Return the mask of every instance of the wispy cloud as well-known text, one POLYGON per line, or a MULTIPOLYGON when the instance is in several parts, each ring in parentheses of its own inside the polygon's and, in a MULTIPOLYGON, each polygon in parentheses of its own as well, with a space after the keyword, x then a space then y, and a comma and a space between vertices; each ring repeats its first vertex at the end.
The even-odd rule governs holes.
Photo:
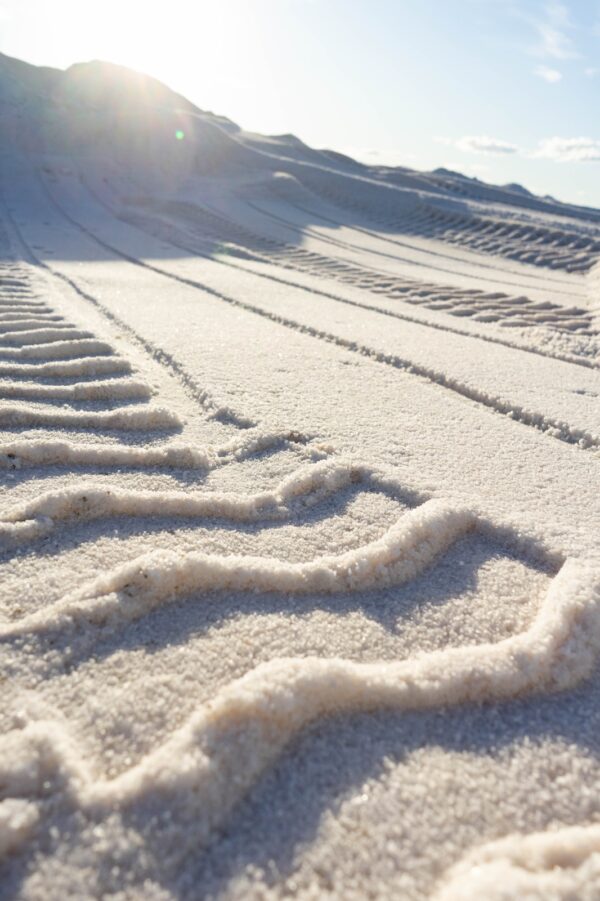
MULTIPOLYGON (((600 140, 588 137, 578 137, 566 138, 556 136, 540 140, 534 149, 520 148, 516 145, 502 140, 485 136, 465 136, 458 139, 452 139, 441 137, 434 138, 437 143, 456 148, 464 152, 489 155, 506 155, 515 154, 526 159, 546 159, 558 162, 600 162, 600 140)), ((480 164, 469 164, 454 165, 464 170, 466 165, 473 167, 480 164)))
POLYGON ((536 42, 532 49, 534 55, 545 58, 564 60, 575 58, 579 56, 574 47, 572 39, 569 33, 573 28, 567 7, 558 0, 549 0, 544 6, 542 15, 530 20, 537 37, 536 42))
POLYGON ((483 135, 471 135, 469 136, 464 136, 456 140, 441 138, 436 138, 436 142, 453 146, 462 151, 473 153, 495 155, 513 154, 518 152, 517 146, 503 140, 483 135))
POLYGON ((535 75, 549 83, 556 83, 562 80, 562 74, 559 70, 543 65, 539 65, 534 70, 535 75))
POLYGON ((600 162, 600 140, 584 137, 569 138, 553 137, 539 141, 538 148, 530 155, 537 158, 544 158, 559 162, 600 162))
POLYGON ((592 78, 600 75, 600 68, 592 66, 584 68, 584 73, 587 77, 592 78))

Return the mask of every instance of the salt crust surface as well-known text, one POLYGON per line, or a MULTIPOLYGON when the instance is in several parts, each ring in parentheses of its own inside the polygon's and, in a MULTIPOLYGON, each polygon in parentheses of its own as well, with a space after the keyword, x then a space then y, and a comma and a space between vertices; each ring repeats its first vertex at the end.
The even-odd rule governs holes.
POLYGON ((222 178, 197 178, 166 196, 154 196, 144 179, 91 162, 75 177, 72 161, 44 160, 51 174, 38 177, 41 160, 5 152, 0 271, 0 865, 7 898, 260 898, 597 898, 600 883, 598 651, 600 647, 598 449, 597 267, 574 242, 596 232, 574 214, 511 208, 474 195, 464 209, 489 223, 477 230, 440 216, 441 200, 399 194, 394 207, 368 179, 354 180, 253 135, 230 138, 262 157, 269 172, 239 171, 222 178))

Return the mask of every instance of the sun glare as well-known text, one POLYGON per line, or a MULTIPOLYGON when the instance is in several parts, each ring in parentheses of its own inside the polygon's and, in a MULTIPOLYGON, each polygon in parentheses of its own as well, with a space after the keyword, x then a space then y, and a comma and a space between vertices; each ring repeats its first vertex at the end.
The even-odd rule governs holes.
MULTIPOLYGON (((235 60, 238 68, 243 68, 251 48, 260 55, 260 45, 267 37, 259 33, 248 5, 237 0, 224 4, 205 1, 172 0, 168 3, 139 0, 106 0, 102 3, 83 4, 77 0, 57 0, 52 4, 40 4, 39 16, 45 20, 45 28, 38 28, 39 33, 53 30, 53 65, 65 67, 76 61, 99 59, 129 67, 155 77, 191 99, 201 101, 207 84, 211 85, 212 95, 219 95, 219 85, 230 92, 239 76, 231 71, 231 60, 235 60), (63 27, 55 28, 58 21, 63 27)), ((245 93, 241 84, 240 93, 245 93)))

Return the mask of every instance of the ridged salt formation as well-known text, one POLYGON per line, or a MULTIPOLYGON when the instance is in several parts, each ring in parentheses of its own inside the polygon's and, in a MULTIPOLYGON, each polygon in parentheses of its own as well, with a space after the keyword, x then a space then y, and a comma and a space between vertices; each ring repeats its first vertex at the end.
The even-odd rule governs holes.
POLYGON ((10 428, 23 427, 55 427, 76 429, 91 428, 102 430, 146 430, 181 429, 182 424, 180 418, 174 413, 162 407, 149 407, 138 409, 125 409, 114 411, 83 412, 77 411, 64 411, 57 409, 42 410, 21 405, 7 406, 0 406, 0 427, 10 428))
POLYGON ((30 311, 51 312, 51 308, 46 303, 33 300, 22 300, 17 296, 9 297, 5 296, 0 299, 0 311, 14 310, 15 312, 30 311))
POLYGON ((0 861, 17 851, 31 836, 39 820, 39 813, 35 804, 20 798, 8 798, 0 802, 0 861))
POLYGON ((31 360, 35 359, 42 360, 56 360, 98 355, 107 355, 113 353, 113 349, 108 343, 94 339, 81 338, 66 341, 60 340, 51 343, 27 345, 19 348, 11 349, 0 348, 0 360, 22 359, 31 360))
POLYGON ((152 395, 152 391, 148 384, 138 380, 131 379, 120 381, 102 381, 65 385, 41 385, 34 382, 0 382, 0 398, 13 399, 24 399, 37 401, 52 400, 77 401, 94 400, 148 400, 152 395))
POLYGON ((292 502, 301 497, 305 505, 328 497, 353 484, 366 481, 372 489, 377 486, 377 478, 363 467, 340 463, 320 463, 296 472, 282 482, 273 490, 251 495, 227 494, 215 492, 193 493, 156 491, 152 492, 129 491, 93 486, 49 492, 31 502, 9 510, 0 516, 0 546, 19 544, 49 534, 61 524, 96 520, 116 516, 139 517, 178 517, 204 520, 217 518, 237 522, 266 522, 285 518, 290 515, 292 502))
MULTIPOLYGON (((78 445, 68 441, 22 440, 0 444, 0 468, 19 469, 25 467, 74 466, 99 466, 112 468, 129 467, 137 468, 212 469, 285 445, 306 445, 311 438, 295 431, 269 431, 258 428, 245 431, 239 438, 235 438, 220 447, 194 447, 176 444, 146 448, 124 446, 78 445)), ((314 451, 321 456, 326 455, 328 451, 319 445, 314 451)))
MULTIPOLYGON (((384 709, 408 711, 500 700, 569 688, 591 673, 600 651, 600 595, 597 577, 583 564, 568 560, 554 579, 535 620, 525 632, 499 642, 424 653, 397 663, 364 663, 332 658, 279 659, 262 664, 222 689, 163 744, 121 775, 109 780, 95 778, 79 750, 59 723, 35 721, 5 735, 0 744, 0 782, 8 794, 34 799, 56 776, 74 806, 97 815, 146 803, 176 803, 180 814, 193 816, 198 826, 193 842, 208 841, 212 832, 223 824, 233 808, 297 732, 316 719, 332 714, 384 709)), ((431 502, 405 516, 405 530, 392 530, 381 540, 341 556, 297 565, 251 558, 213 558, 190 554, 183 566, 174 557, 149 559, 145 568, 135 564, 96 581, 95 585, 24 621, 32 632, 50 625, 66 627, 70 620, 83 624, 128 619, 162 599, 193 590, 215 588, 326 592, 355 590, 382 584, 396 584, 417 574, 444 547, 473 522, 471 516, 431 502), (91 608, 83 597, 127 588, 122 597, 91 608)))
POLYGON ((0 445, 0 468, 12 470, 26 467, 81 466, 152 468, 211 469, 214 464, 214 457, 210 449, 197 448, 175 445, 148 448, 93 445, 78 445, 65 441, 16 441, 6 444, 0 445))
POLYGON ((8 241, 0 225, 0 257, 11 242, 39 261, 36 267, 0 261, 0 427, 0 466, 5 476, 0 527, 5 608, 0 625, 3 703, 0 747, 0 856, 7 895, 99 897, 348 896, 420 898, 433 887, 442 899, 592 898, 600 879, 600 840, 590 788, 578 789, 582 772, 598 774, 592 743, 574 733, 570 695, 547 704, 545 698, 599 672, 600 605, 594 465, 600 438, 596 295, 600 213, 448 173, 364 166, 335 153, 312 151, 290 136, 262 140, 197 109, 140 74, 130 94, 123 71, 99 62, 52 74, 0 56, 0 91, 8 241), (256 785, 304 729, 323 723, 263 784, 256 785), (509 760, 506 790, 490 805, 486 782, 509 760), (485 724, 480 734, 449 732, 446 711, 459 705, 459 723, 485 724), (559 771, 552 744, 557 735, 566 769, 549 788, 529 775, 559 771), (317 443, 323 431, 353 458, 328 460, 332 447, 317 443), (201 417, 175 442, 184 414, 195 410, 201 417), (583 825, 536 833, 549 825, 582 820, 583 825), (174 122, 185 127, 185 141, 172 140, 174 122), (233 553, 240 547, 259 547, 260 557, 233 553), (255 786, 259 789, 247 808, 235 809, 255 786), (224 385, 217 401, 205 381, 224 385), (528 698, 527 715, 511 700, 528 698), (376 723, 355 713, 382 713, 376 723), (525 834, 487 840, 518 828, 525 834), (205 667, 214 691, 200 681, 205 667))
MULTIPOLYGON (((217 557, 201 553, 178 554, 171 552, 155 552, 132 561, 66 596, 54 604, 17 622, 0 627, 0 638, 55 629, 69 624, 116 623, 137 619, 157 606, 188 594, 215 591, 256 591, 301 594, 322 593, 331 594, 401 584, 415 577, 458 538, 474 527, 476 520, 470 511, 457 509, 437 500, 430 500, 406 514, 379 539, 361 548, 336 556, 321 557, 310 563, 288 564, 278 560, 255 557, 217 557)), ((217 497, 213 505, 216 510, 225 508, 238 513, 245 508, 244 501, 217 497)), ((211 501, 209 497, 202 505, 210 509, 211 501)), ((248 506, 252 509, 256 504, 254 497, 248 506)), ((181 508, 184 502, 178 498, 176 504, 181 508)), ((298 491, 299 481, 292 489, 298 491)), ((26 535, 29 526, 24 524, 26 535)))
POLYGON ((60 321, 61 317, 46 314, 44 318, 40 315, 33 318, 29 317, 25 314, 2 314, 0 317, 0 336, 21 332, 25 330, 35 331, 36 333, 45 332, 50 325, 53 330, 59 330, 63 336, 65 331, 72 330, 72 327, 70 323, 60 321))
POLYGON ((0 334, 0 348, 7 346, 29 347, 35 345, 44 345, 58 342, 71 341, 94 338, 89 331, 71 328, 66 329, 53 327, 53 328, 32 329, 26 330, 14 331, 7 334, 0 334))
POLYGON ((82 377, 108 375, 118 375, 130 373, 132 369, 130 362, 122 358, 111 356, 109 357, 82 357, 78 359, 65 362, 41 362, 32 364, 14 363, 5 363, 0 360, 0 377, 53 378, 63 377, 68 378, 80 376, 82 377))
POLYGON ((586 826, 575 826, 527 835, 512 835, 476 848, 445 875, 433 901, 473 901, 484 898, 488 901, 503 901, 507 899, 525 898, 529 901, 564 901, 595 897, 600 883, 600 824, 586 826))

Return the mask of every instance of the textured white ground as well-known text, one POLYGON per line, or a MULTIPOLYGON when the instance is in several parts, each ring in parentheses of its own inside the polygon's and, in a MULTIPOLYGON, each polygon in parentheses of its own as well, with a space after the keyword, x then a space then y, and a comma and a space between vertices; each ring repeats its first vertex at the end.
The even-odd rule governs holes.
POLYGON ((324 169, 303 187, 291 176, 196 180, 171 197, 143 197, 141 187, 58 163, 7 155, 3 160, 0 260, 0 855, 1 898, 197 899, 206 898, 600 899, 600 483, 600 354, 597 329, 598 277, 565 263, 556 217, 518 213, 533 231, 528 263, 502 237, 480 244, 470 231, 437 237, 426 214, 410 229, 377 220, 363 184, 366 207, 349 212, 324 169))

